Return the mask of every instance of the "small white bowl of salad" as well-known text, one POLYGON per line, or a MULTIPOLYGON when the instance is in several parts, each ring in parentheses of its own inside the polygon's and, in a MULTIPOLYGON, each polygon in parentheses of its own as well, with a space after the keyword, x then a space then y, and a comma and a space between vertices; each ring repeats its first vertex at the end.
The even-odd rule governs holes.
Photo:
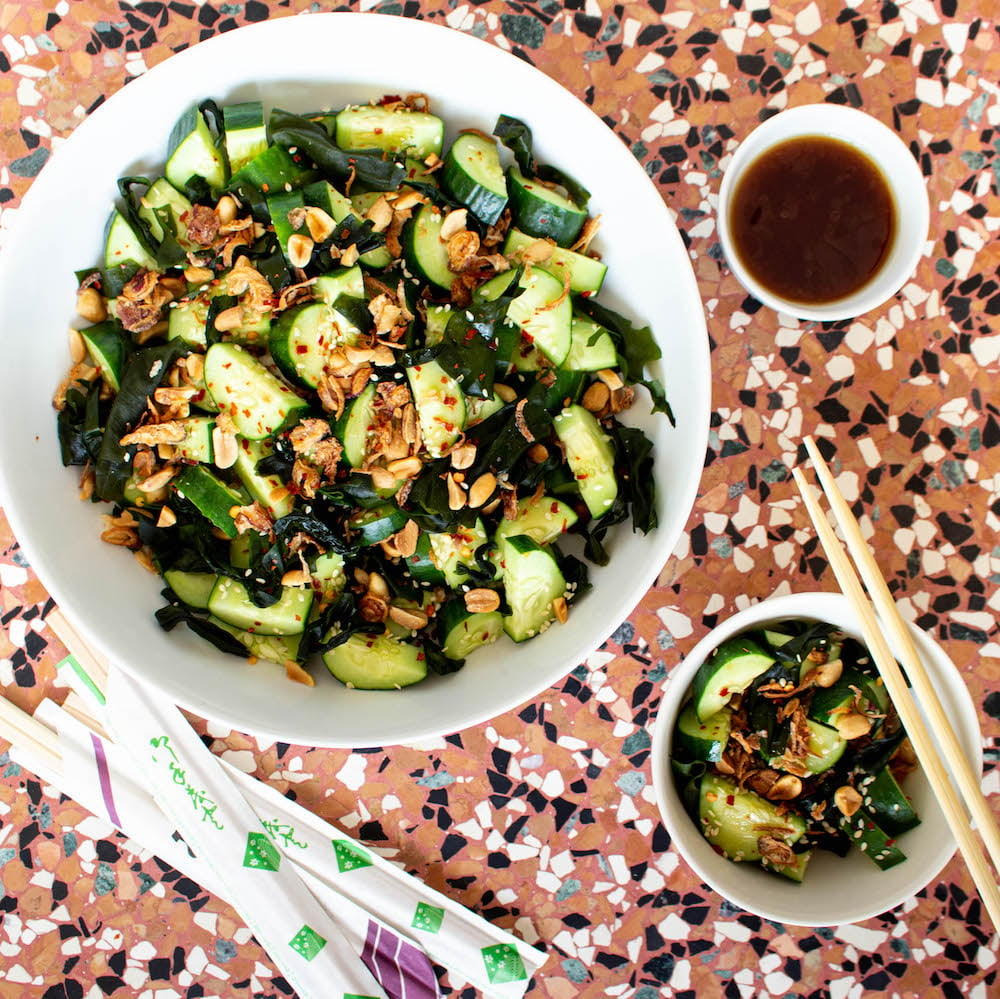
POLYGON ((0 483, 3 506, 32 564, 61 607, 103 652, 185 708, 261 736, 316 746, 382 746, 453 732, 518 706, 564 676, 611 634, 652 584, 684 528, 695 496, 709 431, 710 369, 703 309, 685 248, 661 197, 629 150, 583 103, 518 58, 456 31, 406 18, 335 13, 275 20, 212 39, 160 64, 99 107, 54 155, 25 198, 0 271, 1 331, 6 357, 0 390, 0 483), (47 293, 28 295, 42 268, 47 293))
MULTIPOLYGON (((957 848, 863 641, 857 617, 842 594, 810 592, 773 596, 735 614, 707 633, 670 676, 655 722, 652 751, 653 779, 660 811, 674 847, 704 881, 732 903, 759 916, 792 925, 826 926, 857 922, 892 909, 935 880, 957 848)), ((941 647, 923 632, 910 625, 920 655, 975 772, 981 771, 981 736, 976 710, 958 671, 941 647)))

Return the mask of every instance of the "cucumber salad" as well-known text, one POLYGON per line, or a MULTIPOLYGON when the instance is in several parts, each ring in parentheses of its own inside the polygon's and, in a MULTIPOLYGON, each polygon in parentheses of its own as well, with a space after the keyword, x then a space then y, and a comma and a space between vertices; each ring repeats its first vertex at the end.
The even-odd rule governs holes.
POLYGON ((607 530, 625 521, 643 534, 656 527, 650 440, 621 419, 643 385, 655 411, 674 422, 661 386, 643 367, 661 355, 650 332, 597 301, 607 268, 590 248, 600 222, 588 209, 589 193, 570 176, 536 158, 528 124, 501 114, 492 134, 468 129, 446 143, 444 123, 422 94, 308 114, 207 100, 184 113, 169 139, 162 176, 120 178, 101 265, 77 272, 79 328, 70 331, 72 366, 54 398, 63 463, 82 467, 80 497, 105 503, 103 540, 125 548, 166 583, 158 621, 167 630, 183 623, 222 651, 283 664, 290 678, 309 684, 319 661, 347 687, 391 690, 459 669, 471 652, 503 636, 520 643, 565 620, 588 587, 587 563, 604 564, 607 530))
POLYGON ((674 727, 672 765, 687 809, 714 850, 733 861, 752 862, 800 883, 814 849, 828 850, 842 856, 857 848, 884 871, 905 860, 896 838, 920 822, 900 784, 915 767, 913 751, 865 645, 822 622, 786 621, 763 630, 743 632, 720 645, 699 669, 674 727))

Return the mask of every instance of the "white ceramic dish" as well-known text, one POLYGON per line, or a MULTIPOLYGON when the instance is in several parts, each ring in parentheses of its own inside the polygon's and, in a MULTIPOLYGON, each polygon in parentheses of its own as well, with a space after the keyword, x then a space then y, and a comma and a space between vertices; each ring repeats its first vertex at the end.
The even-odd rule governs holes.
POLYGON ((724 174, 719 196, 718 223, 720 240, 729 266, 742 285, 761 302, 779 312, 809 320, 834 321, 860 316, 882 304, 898 292, 915 269, 927 238, 929 222, 929 203, 925 180, 918 164, 900 137, 874 117, 853 108, 830 104, 810 104, 782 111, 756 128, 741 142, 724 174), (747 167, 765 151, 784 141, 807 136, 825 136, 852 145, 876 164, 887 181, 895 204, 897 224, 892 245, 882 266, 864 286, 845 298, 822 304, 806 303, 788 300, 768 290, 753 278, 734 250, 729 223, 732 194, 747 167))
POLYGON ((285 18, 234 31, 183 52, 129 84, 86 120, 51 159, 24 199, 0 270, 0 329, 5 359, 0 383, 0 499, 26 554, 56 600, 100 649, 182 706, 260 736, 316 746, 374 746, 413 741, 463 728, 515 707, 557 681, 598 646, 632 610, 669 556, 692 508, 707 443, 710 397, 709 350, 701 302, 683 243, 658 192, 620 140, 583 104, 543 74, 496 47, 443 27, 391 16, 332 13, 285 18), (636 417, 654 441, 660 527, 651 536, 633 535, 626 524, 614 535, 611 566, 593 572, 594 589, 567 623, 520 647, 504 641, 470 660, 464 671, 397 693, 347 691, 318 668, 314 690, 289 682, 281 670, 218 654, 182 627, 166 635, 153 620, 162 581, 138 568, 126 553, 100 542, 100 509, 76 499, 78 471, 61 468, 51 398, 68 365, 66 328, 74 318, 75 270, 97 262, 117 176, 151 171, 163 163, 169 130, 185 107, 210 95, 221 102, 260 98, 268 105, 303 111, 412 91, 427 93, 452 130, 474 126, 490 132, 500 111, 521 117, 534 129, 537 156, 573 172, 593 193, 592 207, 603 216, 599 243, 610 269, 602 301, 652 325, 670 363, 658 370, 678 418, 676 431, 662 418, 636 417), (474 80, 503 82, 503 87, 467 85, 474 80))
MULTIPOLYGON (((818 850, 814 855, 800 885, 749 864, 736 864, 715 853, 684 809, 669 764, 675 720, 699 665, 722 641, 746 630, 793 618, 829 622, 860 639, 861 628, 847 599, 840 594, 802 593, 770 598, 730 617, 704 637, 671 674, 655 722, 652 744, 653 781, 660 810, 675 849, 708 885, 735 904, 762 917, 793 925, 820 926, 857 922, 892 909, 934 880, 957 849, 955 841, 922 770, 909 775, 903 786, 922 821, 919 826, 901 835, 899 843, 908 860, 884 872, 856 850, 842 858, 818 850)), ((916 646, 975 773, 982 772, 982 740, 976 709, 958 671, 943 650, 923 632, 911 626, 916 646)))

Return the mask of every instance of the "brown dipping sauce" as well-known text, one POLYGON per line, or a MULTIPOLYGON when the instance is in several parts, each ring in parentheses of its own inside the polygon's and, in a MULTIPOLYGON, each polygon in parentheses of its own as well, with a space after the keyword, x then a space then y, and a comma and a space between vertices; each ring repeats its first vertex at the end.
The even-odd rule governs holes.
POLYGON ((764 152, 746 168, 732 195, 728 222, 735 252, 750 275, 773 294, 795 302, 818 305, 839 300, 861 289, 876 273, 888 255, 896 229, 896 207, 886 179, 871 159, 845 142, 824 136, 805 136, 784 141, 764 152))

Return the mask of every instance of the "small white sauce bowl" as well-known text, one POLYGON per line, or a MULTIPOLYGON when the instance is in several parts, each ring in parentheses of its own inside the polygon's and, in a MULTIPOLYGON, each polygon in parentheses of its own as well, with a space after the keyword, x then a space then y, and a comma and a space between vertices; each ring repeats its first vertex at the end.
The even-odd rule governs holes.
POLYGON ((925 179, 911 152, 895 132, 870 115, 848 107, 826 103, 805 105, 782 111, 753 130, 738 147, 724 175, 720 189, 717 221, 720 240, 727 262, 737 279, 755 298, 775 311, 807 320, 837 321, 860 316, 885 302, 898 292, 915 270, 926 240, 929 226, 929 203, 925 179), (809 136, 822 136, 843 141, 867 156, 879 169, 888 184, 896 208, 896 229, 890 250, 875 275, 857 291, 841 299, 820 304, 788 300, 764 288, 745 268, 734 247, 729 221, 733 195, 745 170, 765 151, 785 141, 809 136))
MULTIPOLYGON (((815 850, 800 885, 751 863, 735 863, 716 853, 685 809, 670 765, 674 724, 699 666, 723 641, 742 632, 791 619, 828 622, 862 641, 860 624, 848 600, 840 594, 810 592, 770 597, 730 617, 706 635, 669 676, 655 722, 651 744, 653 784, 660 812, 675 849, 694 871, 716 892, 743 909, 767 919, 798 926, 830 926, 861 921, 896 907, 936 879, 956 850, 956 842, 922 770, 918 768, 903 781, 903 791, 909 796, 922 823, 899 837, 899 846, 908 859, 884 872, 857 849, 841 857, 827 851, 815 850)), ((982 773, 982 738, 976 708, 956 667, 941 648, 923 632, 910 625, 915 644, 975 774, 982 773)))

